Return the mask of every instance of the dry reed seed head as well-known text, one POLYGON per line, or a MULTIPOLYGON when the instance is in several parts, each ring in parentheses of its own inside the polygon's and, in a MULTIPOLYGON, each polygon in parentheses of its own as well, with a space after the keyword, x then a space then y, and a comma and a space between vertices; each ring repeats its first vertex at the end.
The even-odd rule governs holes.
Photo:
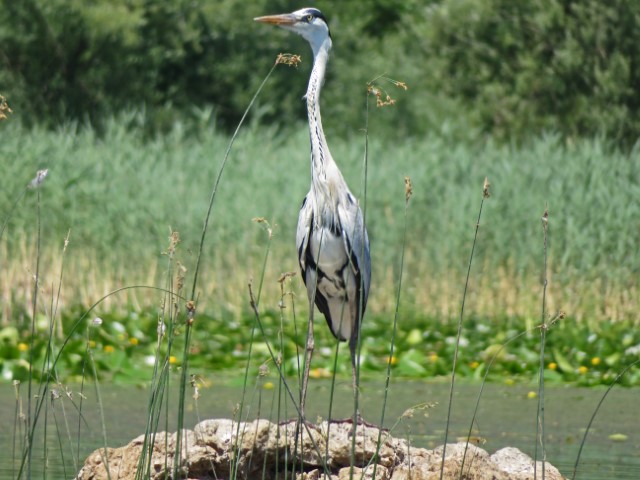
POLYGON ((279 308, 283 309, 286 308, 285 302, 284 301, 284 297, 286 293, 287 293, 291 294, 292 292, 285 292, 284 286, 284 282, 289 278, 295 277, 294 276, 298 273, 294 271, 290 271, 292 272, 286 272, 281 274, 277 281, 280 285, 281 294, 281 298, 279 302, 279 308))
POLYGON ((405 176, 404 178, 405 188, 405 193, 406 203, 408 203, 412 195, 412 184, 411 180, 409 176, 405 176))
POLYGON ((61 385, 62 389, 63 387, 64 392, 68 399, 73 400, 74 398, 74 394, 70 387, 64 387, 61 385))
POLYGON ((368 90, 368 94, 373 94, 376 98, 376 107, 380 107, 392 105, 396 102, 391 97, 380 89, 369 85, 368 90), (386 99, 383 101, 383 95, 386 95, 386 99))
POLYGON ((467 442, 477 445, 482 445, 486 444, 487 440, 486 438, 478 436, 459 436, 461 437, 457 437, 457 441, 460 442, 467 442))
POLYGON ((250 305, 254 310, 256 309, 256 305, 255 300, 253 293, 253 280, 254 279, 250 278, 247 285, 249 293, 250 305))
POLYGON ((52 388, 50 392, 51 400, 52 402, 60 398, 61 395, 60 394, 59 390, 56 388, 52 388))
POLYGON ((196 400, 200 398, 200 395, 199 390, 200 384, 198 383, 198 379, 197 375, 191 373, 189 382, 194 391, 193 397, 195 401, 196 400))
POLYGON ((404 90, 409 89, 406 83, 382 75, 367 83, 367 93, 376 96, 376 106, 378 107, 391 106, 395 104, 396 100, 392 98, 384 88, 374 85, 381 80, 387 81, 393 85, 404 90))
POLYGON ((548 219, 549 215, 548 211, 548 207, 546 207, 542 217, 541 219, 543 227, 545 230, 548 224, 548 219))
POLYGON ((489 192, 490 186, 490 182, 488 181, 488 177, 485 177, 483 187, 483 197, 485 198, 489 198, 490 196, 490 190, 489 192))
POLYGON ((0 120, 4 120, 8 118, 7 114, 13 113, 7 102, 5 97, 2 95, 0 95, 0 120))
POLYGON ((261 377, 266 377, 269 373, 269 369, 266 363, 263 363, 259 368, 258 375, 261 377))
POLYGON ((548 323, 549 326, 552 326, 560 320, 562 320, 564 319, 566 315, 564 311, 560 310, 553 318, 552 317, 548 323))
POLYGON ((276 65, 281 64, 296 67, 302 62, 300 55, 285 53, 280 53, 277 57, 275 63, 276 65))
POLYGON ((37 171, 36 175, 31 181, 28 186, 30 188, 36 188, 40 186, 44 181, 48 174, 48 169, 43 169, 37 171))
POLYGON ((67 246, 68 248, 70 234, 70 230, 68 230, 68 232, 66 236, 65 236, 63 248, 63 252, 66 252, 67 246))
POLYGON ((184 286, 186 276, 187 268, 178 261, 176 263, 177 268, 176 277, 176 287, 178 292, 180 292, 184 286))
POLYGON ((253 222, 264 225, 269 237, 269 239, 271 239, 273 235, 273 230, 269 222, 263 217, 256 217, 252 219, 253 222))
POLYGON ((428 410, 434 408, 438 405, 438 402, 426 402, 414 406, 408 409, 402 414, 401 418, 412 418, 414 413, 419 410, 423 411, 425 417, 429 417, 428 410))
POLYGON ((291 272, 286 272, 281 274, 277 281, 278 281, 278 283, 282 284, 288 279, 286 278, 291 278, 297 275, 297 272, 293 271, 289 271, 291 272))
POLYGON ((169 240, 169 245, 166 251, 162 252, 162 254, 164 254, 172 256, 175 252, 177 246, 180 242, 180 236, 179 232, 175 231, 173 231, 170 227, 170 234, 168 238, 169 240))
POLYGON ((186 324, 188 325, 192 325, 194 321, 194 318, 196 310, 195 302, 193 300, 189 300, 186 304, 187 313, 187 317, 186 324))
POLYGON ((413 408, 408 408, 410 409, 405 410, 401 416, 401 418, 413 418, 413 416, 415 409, 413 408))

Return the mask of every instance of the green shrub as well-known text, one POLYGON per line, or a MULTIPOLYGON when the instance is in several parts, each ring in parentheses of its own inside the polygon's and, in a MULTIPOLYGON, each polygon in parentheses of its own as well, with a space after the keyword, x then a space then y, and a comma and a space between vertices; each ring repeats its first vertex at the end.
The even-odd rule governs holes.
MULTIPOLYGON (((424 7, 419 24, 405 32, 405 43, 417 42, 429 63, 424 69, 432 89, 459 100, 472 111, 478 124, 484 131, 503 136, 526 137, 529 133, 544 130, 559 131, 568 136, 604 134, 616 140, 636 141, 640 132, 639 108, 640 68, 640 13, 636 2, 627 0, 604 2, 597 0, 535 0, 524 2, 505 0, 476 1, 472 0, 447 0, 424 7)), ((407 17, 403 23, 410 24, 413 18, 407 17)))
MULTIPOLYGON (((568 137, 603 134, 616 141, 635 143, 640 133, 640 11, 633 0, 532 0, 524 3, 507 0, 433 0, 429 2, 380 0, 373 2, 317 3, 328 15, 335 48, 324 92, 323 112, 328 120, 329 133, 357 132, 363 125, 366 83, 381 73, 407 82, 410 89, 390 115, 399 135, 417 135, 437 131, 454 140, 476 139, 478 130, 505 139, 520 139, 545 131, 558 131, 568 137)), ((99 125, 106 115, 145 105, 150 131, 166 131, 177 116, 184 118, 211 113, 222 127, 232 129, 278 52, 300 53, 304 60, 298 71, 284 69, 270 81, 255 115, 266 123, 288 124, 294 119, 305 119, 301 100, 311 63, 310 49, 301 38, 251 22, 254 16, 294 9, 292 2, 266 2, 166 0, 158 1, 107 0, 88 2, 77 0, 26 0, 19 2, 5 1, 0 12, 0 87, 24 122, 57 124, 64 119, 86 120, 99 125)))

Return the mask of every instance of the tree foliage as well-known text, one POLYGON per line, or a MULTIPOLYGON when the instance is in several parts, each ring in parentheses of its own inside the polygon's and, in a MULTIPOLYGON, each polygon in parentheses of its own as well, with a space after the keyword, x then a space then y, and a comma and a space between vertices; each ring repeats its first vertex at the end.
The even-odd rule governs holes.
POLYGON ((583 134, 606 134, 616 139, 637 140, 640 130, 638 118, 640 102, 640 11, 635 0, 615 0, 608 2, 593 0, 532 0, 527 2, 458 0, 442 2, 426 8, 426 56, 437 60, 433 72, 434 88, 448 95, 459 98, 479 115, 478 121, 484 130, 504 135, 546 129, 559 131, 571 136, 583 134))
MULTIPOLYGON (((334 40, 334 57, 329 69, 323 107, 324 114, 341 120, 331 120, 329 130, 344 132, 362 127, 366 83, 382 73, 409 83, 410 92, 390 115, 399 132, 417 135, 434 128, 460 137, 473 130, 504 138, 523 138, 549 129, 570 136, 602 134, 617 141, 635 142, 640 134, 640 11, 635 0, 531 0, 523 3, 506 0, 377 0, 373 2, 324 2, 316 3, 328 16, 334 40)), ((0 88, 24 122, 53 124, 72 119, 98 124, 108 115, 125 109, 145 107, 155 128, 170 123, 176 115, 188 116, 211 107, 218 123, 231 129, 279 52, 302 53, 303 65, 296 71, 286 71, 270 82, 257 112, 264 121, 286 123, 305 114, 300 104, 311 62, 309 47, 300 38, 252 22, 253 16, 294 10, 300 6, 293 1, 184 0, 3 0, 0 16, 0 88)))

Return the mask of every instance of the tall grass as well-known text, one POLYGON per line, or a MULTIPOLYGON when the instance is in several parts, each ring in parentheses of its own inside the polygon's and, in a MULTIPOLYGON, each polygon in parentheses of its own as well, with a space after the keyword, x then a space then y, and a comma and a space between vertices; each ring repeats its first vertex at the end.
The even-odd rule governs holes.
MULTIPOLYGON (((622 154, 596 139, 564 144, 551 134, 522 147, 493 145, 450 145, 437 136, 403 140, 371 138, 369 148, 374 154, 368 168, 367 224, 370 234, 375 278, 386 280, 373 283, 368 312, 376 316, 389 313, 397 271, 393 259, 401 238, 402 184, 388 180, 410 174, 416 191, 413 222, 407 232, 405 309, 429 317, 451 318, 458 307, 457 291, 463 280, 472 222, 468 215, 476 201, 468 185, 489 176, 497 187, 486 220, 492 227, 476 253, 476 266, 492 270, 467 293, 477 315, 528 317, 539 302, 535 259, 536 233, 530 219, 536 215, 536 207, 553 197, 557 220, 548 272, 558 289, 547 299, 550 311, 561 304, 572 318, 594 321, 605 319, 638 319, 640 251, 636 248, 640 214, 640 164, 637 151, 622 154)), ((52 132, 6 124, 0 149, 0 167, 4 173, 0 193, 0 211, 7 212, 35 168, 51 168, 42 207, 48 213, 42 220, 42 236, 62 239, 70 228, 74 254, 66 261, 67 279, 61 305, 87 304, 113 286, 161 280, 164 271, 157 263, 171 229, 181 233, 185 267, 194 268, 202 218, 207 211, 206 199, 196 192, 207 191, 221 161, 210 156, 212 151, 224 151, 229 138, 203 126, 202 134, 187 134, 179 123, 168 136, 144 141, 134 127, 145 122, 143 112, 113 119, 102 138, 86 127, 71 126, 52 132)), ((248 226, 254 217, 268 217, 273 224, 272 264, 265 273, 268 279, 297 268, 293 240, 299 203, 308 187, 308 138, 303 128, 291 133, 254 125, 235 142, 234 161, 228 164, 213 212, 217 220, 203 247, 208 267, 199 281, 203 309, 217 316, 237 318, 250 313, 243 299, 246 280, 262 267, 257 232, 248 226)), ((27 279, 36 248, 31 215, 36 197, 27 196, 8 221, 0 245, 4 275, 0 282, 3 323, 27 310, 32 298, 27 279)), ((362 143, 347 136, 330 139, 333 151, 349 183, 357 184, 362 143)), ((135 292, 110 300, 121 307, 154 305, 155 297, 135 292)), ((42 261, 55 261, 58 255, 46 242, 41 253, 42 261)), ((273 282, 265 284, 267 298, 276 298, 279 286, 273 282)))
MULTIPOLYGON (((211 141, 204 136, 201 140, 181 135, 178 126, 172 137, 145 143, 123 130, 124 124, 142 120, 134 118, 116 120, 105 138, 98 139, 89 131, 66 131, 55 134, 37 131, 32 136, 55 140, 56 135, 64 137, 67 148, 60 148, 53 143, 47 144, 52 156, 45 162, 41 162, 35 157, 30 160, 32 166, 47 167, 58 174, 51 177, 52 181, 40 187, 46 194, 40 195, 40 189, 35 195, 23 196, 23 184, 8 185, 6 190, 26 204, 25 208, 16 208, 17 202, 8 195, 5 202, 11 214, 3 224, 3 237, 1 246, 4 256, 3 268, 6 272, 0 291, 9 300, 3 314, 5 323, 21 311, 29 313, 32 340, 36 339, 36 321, 42 301, 38 297, 44 294, 51 297, 51 308, 44 310, 49 320, 47 354, 40 376, 46 380, 38 394, 37 407, 31 408, 31 384, 29 388, 26 424, 26 456, 23 460, 27 478, 31 476, 31 458, 35 427, 40 409, 44 408, 44 425, 47 429, 49 412, 53 412, 53 419, 62 450, 62 435, 55 409, 49 408, 46 399, 51 382, 57 381, 56 365, 61 355, 54 355, 55 320, 60 307, 74 303, 92 305, 75 324, 74 329, 82 324, 95 307, 108 308, 107 301, 113 301, 116 308, 130 306, 132 302, 150 305, 157 301, 159 293, 163 296, 158 325, 169 322, 169 340, 164 350, 160 346, 162 334, 158 333, 159 337, 149 402, 147 441, 152 441, 162 418, 160 414, 165 413, 165 424, 169 430, 168 412, 170 407, 167 393, 169 381, 168 370, 177 321, 184 331, 183 342, 184 346, 178 405, 178 432, 182 429, 187 382, 188 378, 191 341, 190 335, 196 301, 199 309, 209 309, 227 317, 241 316, 243 311, 239 305, 246 304, 253 311, 255 319, 252 329, 259 328, 271 360, 277 368, 280 380, 292 405, 296 408, 296 400, 281 368, 284 345, 280 342, 279 350, 271 348, 279 344, 265 329, 263 312, 271 309, 264 303, 283 297, 282 283, 263 281, 267 278, 277 279, 283 270, 295 270, 295 259, 291 239, 297 204, 292 198, 299 198, 299 179, 307 176, 290 173, 297 169, 292 155, 279 157, 268 152, 297 151, 300 140, 297 134, 288 139, 284 134, 253 129, 237 146, 238 161, 230 162, 226 176, 230 179, 214 189, 220 196, 214 206, 212 197, 208 206, 190 195, 205 188, 199 184, 203 177, 214 177, 204 160, 211 157, 210 152, 222 150, 214 141, 223 138, 210 131, 211 141), (193 289, 188 300, 181 295, 185 272, 180 269, 176 282, 173 252, 178 242, 175 235, 177 229, 184 240, 181 249, 182 260, 189 266, 195 265, 193 289), (69 238, 68 227, 74 232, 72 236, 75 262, 40 241, 65 232, 65 252, 69 238), (252 218, 265 216, 275 219, 275 225, 268 225, 269 241, 265 252, 256 239, 256 230, 248 226, 252 218), (197 231, 204 214, 207 218, 213 206, 218 219, 205 244, 206 223, 199 244, 197 231), (58 259, 60 272, 57 284, 46 277, 52 269, 42 273, 39 266, 45 260, 58 259), (92 270, 96 283, 93 289, 82 290, 79 285, 80 281, 66 281, 76 275, 83 279, 81 269, 92 270), (163 267, 151 267, 149 272, 140 272, 140 264, 161 264, 156 257, 168 252, 168 260, 163 267), (150 285, 157 284, 160 278, 166 288, 142 288, 133 286, 136 278, 143 278, 150 285), (130 163, 136 164, 135 170, 148 173, 154 181, 137 183, 130 163), (246 281, 252 277, 259 278, 256 297, 251 288, 249 294, 250 302, 246 301, 246 281), (207 269, 199 276, 198 266, 202 255, 210 259, 207 269), (158 242, 164 236, 170 236, 172 242, 168 250, 158 242), (187 312, 179 315, 177 304, 187 300, 187 312), (72 166, 85 171, 79 175, 71 172, 72 166), (167 224, 160 228, 157 223, 159 218, 166 219, 167 224), (282 170, 278 162, 291 162, 290 166, 282 170), (119 292, 131 292, 130 296, 120 300, 119 292), (26 271, 36 279, 21 280, 26 271), (223 307, 214 307, 216 300, 225 302, 223 307), (26 267, 35 260, 35 272, 26 267), (178 169, 171 162, 185 161, 178 169), (89 303, 88 298, 101 298, 97 303, 89 303), (184 152, 193 153, 196 160, 187 157, 184 152), (145 149, 148 144, 153 154, 148 154, 145 149), (65 289, 61 288, 65 271, 65 289), (121 149, 110 146, 115 141, 121 149), (154 165, 155 160, 160 163, 160 168, 154 165), (92 163, 83 156, 91 156, 92 163), (104 293, 107 285, 111 293, 104 293), (36 222, 33 226, 34 209, 36 222), (114 164, 106 166, 112 159, 114 164), (100 270, 109 263, 110 267, 100 270), (31 311, 26 310, 31 303, 31 311)), ((470 262, 466 264, 462 261, 470 245, 463 237, 472 232, 473 226, 468 224, 469 201, 478 195, 467 195, 472 189, 466 188, 469 178, 479 174, 476 156, 491 158, 501 152, 513 154, 514 164, 503 164, 503 170, 495 170, 494 175, 501 171, 508 181, 518 184, 519 174, 536 178, 533 172, 518 168, 518 155, 525 155, 522 151, 512 150, 508 152, 491 144, 480 147, 458 147, 453 155, 457 162, 446 162, 445 147, 436 137, 421 141, 410 141, 415 150, 404 150, 408 145, 402 145, 401 150, 408 155, 414 155, 414 163, 399 160, 396 164, 371 164, 367 214, 374 248, 374 264, 380 269, 377 296, 378 300, 373 305, 374 315, 384 316, 395 295, 394 340, 401 287, 395 292, 393 285, 406 278, 403 285, 410 284, 403 293, 403 308, 416 312, 433 300, 432 296, 447 292, 450 297, 421 315, 445 316, 453 304, 460 301, 457 296, 465 268, 470 269, 470 262), (412 173, 414 186, 422 183, 422 190, 416 188, 411 226, 407 224, 406 210, 408 199, 403 193, 400 181, 397 186, 388 179, 402 177, 399 171, 412 173), (451 163, 458 163, 458 156, 467 163, 468 171, 463 172, 451 167, 451 163), (394 268, 394 255, 401 248, 402 260, 399 269, 394 268), (423 164, 419 160, 428 160, 432 157, 432 169, 422 171, 423 164), (405 215, 400 217, 403 197, 405 215), (509 176, 504 172, 520 172, 509 176), (421 194, 425 188, 428 194, 421 194)), ((482 309, 493 304, 494 312, 504 316, 524 314, 539 294, 533 292, 531 304, 526 297, 522 303, 515 283, 524 290, 538 281, 535 276, 531 279, 536 259, 527 248, 530 243, 528 225, 519 232, 513 230, 520 216, 532 217, 524 213, 528 204, 532 210, 539 190, 552 194, 543 186, 527 192, 520 179, 521 192, 507 188, 507 197, 496 194, 490 220, 492 228, 486 231, 481 244, 471 246, 472 254, 477 255, 483 272, 496 271, 496 275, 465 290, 465 300, 473 303, 475 314, 485 313, 482 309), (506 302, 495 301, 505 294, 514 295, 514 287, 516 291, 515 311, 509 311, 506 302), (513 211, 513 204, 523 205, 523 211, 513 211), (498 209, 501 215, 493 214, 498 209)), ((629 238, 633 236, 633 232, 619 232, 615 240, 599 232, 600 243, 590 243, 591 239, 565 238, 566 231, 553 236, 558 243, 553 251, 561 250, 559 257, 547 264, 547 239, 545 230, 545 257, 544 280, 545 287, 548 274, 555 276, 554 293, 562 290, 583 289, 588 292, 588 281, 598 274, 605 280, 607 286, 600 293, 600 300, 579 312, 573 312, 575 317, 583 315, 596 319, 607 318, 612 311, 605 308, 612 300, 613 291, 622 291, 626 300, 615 318, 638 319, 633 307, 638 303, 637 281, 633 275, 639 255, 629 238), (586 254, 593 263, 583 264, 583 259, 572 246, 574 241, 582 248, 587 248, 586 254)), ((591 223, 602 221, 600 228, 614 227, 619 219, 608 220, 611 205, 620 207, 629 194, 621 189, 607 190, 606 202, 599 201, 603 190, 597 186, 600 178, 592 178, 588 190, 595 192, 585 205, 564 204, 563 218, 570 220, 585 215, 589 218, 580 234, 595 234, 591 223)), ((557 161, 560 155, 577 164, 598 149, 598 142, 586 142, 576 147, 560 146, 552 139, 541 139, 531 147, 545 150, 557 161)), ((618 167, 616 179, 632 192, 637 181, 637 171, 627 155, 602 149, 600 153, 618 167)), ((87 335, 87 368, 83 367, 82 380, 86 375, 94 381, 98 410, 102 413, 99 375, 91 348, 90 331, 87 335)), ((251 353, 245 370, 243 398, 240 404, 239 417, 243 421, 244 398, 250 376, 251 353)), ((632 226, 636 219, 637 207, 625 205, 626 210, 620 212, 632 226)), ((346 158, 352 158, 355 148, 346 143, 337 145, 336 156, 343 153, 346 158)), ((374 158, 382 158, 395 152, 384 152, 382 145, 374 140, 372 148, 379 149, 374 158)), ((261 415, 262 375, 255 384, 258 395, 258 415, 261 415)), ((145 468, 150 471, 150 456, 140 458, 141 478, 145 468)), ((543 302, 543 324, 547 302, 554 303, 545 288, 543 302)), ((175 463, 177 465, 183 452, 178 435, 175 463)), ((101 418, 104 449, 107 445, 106 420, 101 418)), ((544 350, 540 356, 540 382, 544 379, 544 350)), ((554 168, 553 162, 539 161, 537 169, 554 168)), ((354 167, 345 162, 347 175, 354 175, 354 167)), ((70 337, 56 339, 62 341, 59 351, 64 349, 70 337)), ((13 127, 18 137, 27 134, 18 127, 13 127)), ((392 356, 387 361, 387 379, 390 374, 392 356)), ((249 350, 254 346, 254 336, 252 332, 249 350)), ((78 425, 78 452, 80 440, 80 419, 78 425)), ((490 165, 484 165, 485 171, 492 172, 490 165)), ((583 172, 577 170, 573 172, 578 178, 583 172)), ((543 411, 541 407, 541 422, 544 427, 543 411)), ((545 450, 543 443, 542 451, 544 467, 545 450)), ((562 204, 566 196, 556 198, 562 204)), ((215 167, 220 172, 224 163, 215 167)), ((320 454, 320 445, 313 446, 320 454)), ((238 475, 235 466, 231 475, 238 475)), ((35 376, 30 369, 29 380, 35 376)), ((33 368, 33 356, 28 367, 33 368)), ((281 306, 272 305, 271 311, 281 306)))
POLYGON ((452 361, 450 390, 449 395, 447 411, 447 417, 440 472, 440 479, 442 480, 444 473, 447 443, 453 403, 453 398, 460 343, 464 319, 464 313, 467 294, 469 288, 471 271, 473 263, 473 259, 477 243, 480 226, 485 199, 489 198, 490 194, 489 190, 490 184, 487 177, 485 177, 476 225, 473 240, 471 247, 464 286, 462 294, 461 304, 455 340, 455 344, 452 361))

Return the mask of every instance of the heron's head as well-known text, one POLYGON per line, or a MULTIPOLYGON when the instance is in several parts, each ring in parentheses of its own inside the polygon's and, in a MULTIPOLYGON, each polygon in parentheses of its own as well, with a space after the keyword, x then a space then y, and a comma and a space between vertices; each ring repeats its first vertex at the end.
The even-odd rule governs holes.
POLYGON ((314 52, 330 37, 330 31, 325 17, 317 8, 304 8, 288 14, 273 15, 257 17, 253 20, 264 23, 275 25, 298 34, 307 40, 311 45, 314 52))

